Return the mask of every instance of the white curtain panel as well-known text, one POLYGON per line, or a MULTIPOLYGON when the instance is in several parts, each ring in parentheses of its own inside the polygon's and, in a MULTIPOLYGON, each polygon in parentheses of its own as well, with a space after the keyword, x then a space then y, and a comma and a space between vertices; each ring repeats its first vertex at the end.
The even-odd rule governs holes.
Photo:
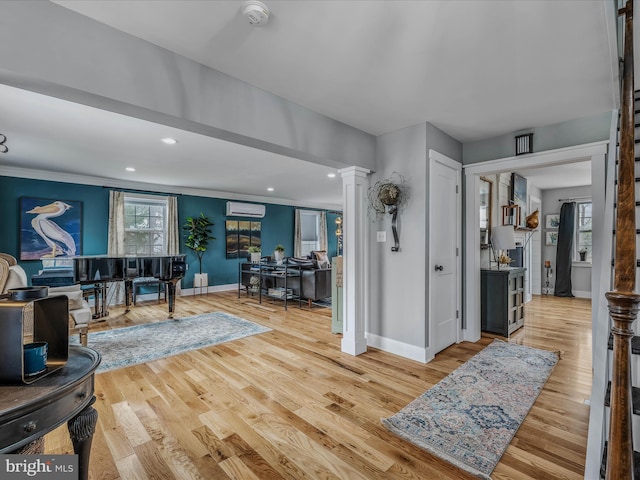
POLYGON ((167 226, 167 255, 176 255, 180 253, 180 242, 178 220, 178 214, 177 197, 173 196, 168 197, 167 226))
POLYGON ((321 211, 319 221, 319 250, 324 251, 328 253, 327 225, 327 219, 325 211, 321 211))
MULTIPOLYGON (((125 212, 125 192, 110 190, 109 205, 108 245, 108 256, 120 256, 125 254, 124 242, 125 234, 124 220, 125 212)), ((120 304, 124 303, 125 295, 123 282, 113 282, 109 283, 108 301, 113 300, 113 304, 120 304)))
POLYGON ((125 231, 124 222, 125 196, 124 192, 111 190, 110 192, 109 203, 108 247, 108 255, 118 256, 119 255, 124 255, 124 245, 125 231))
POLYGON ((301 218, 301 214, 299 209, 295 209, 294 239, 294 258, 302 258, 302 239, 301 218))

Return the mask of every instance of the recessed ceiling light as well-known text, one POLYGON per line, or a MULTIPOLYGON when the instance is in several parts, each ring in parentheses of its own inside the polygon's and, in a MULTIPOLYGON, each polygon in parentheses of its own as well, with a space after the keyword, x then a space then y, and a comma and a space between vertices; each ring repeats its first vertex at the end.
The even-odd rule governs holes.
POLYGON ((126 167, 125 170, 129 172, 135 172, 136 170, 135 168, 131 167, 126 167))
POLYGON ((168 145, 173 145, 178 143, 179 142, 175 139, 168 137, 161 139, 162 142, 168 145))
POLYGON ((335 178, 336 176, 336 174, 334 173, 329 173, 327 176, 330 178, 335 178))
POLYGON ((272 192, 274 191, 274 188, 273 187, 269 187, 268 186, 267 191, 272 192))

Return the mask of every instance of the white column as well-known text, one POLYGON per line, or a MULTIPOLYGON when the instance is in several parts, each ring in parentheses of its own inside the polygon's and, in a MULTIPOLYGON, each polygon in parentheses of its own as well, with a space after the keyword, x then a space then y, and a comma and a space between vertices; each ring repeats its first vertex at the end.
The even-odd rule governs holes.
POLYGON ((339 170, 343 180, 343 336, 341 346, 341 350, 352 355, 358 355, 367 351, 365 332, 365 323, 368 307, 367 299, 368 293, 366 289, 368 270, 369 229, 367 223, 367 203, 368 175, 370 170, 355 166, 339 170))

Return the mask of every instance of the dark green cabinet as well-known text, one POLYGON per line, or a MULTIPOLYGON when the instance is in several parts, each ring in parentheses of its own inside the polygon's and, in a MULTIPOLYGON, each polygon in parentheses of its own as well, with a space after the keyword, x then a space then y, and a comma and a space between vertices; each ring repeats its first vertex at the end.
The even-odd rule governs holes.
POLYGON ((516 330, 524 325, 524 296, 525 268, 508 268, 510 269, 493 270, 481 269, 481 325, 482 331, 499 334, 508 338, 516 330))

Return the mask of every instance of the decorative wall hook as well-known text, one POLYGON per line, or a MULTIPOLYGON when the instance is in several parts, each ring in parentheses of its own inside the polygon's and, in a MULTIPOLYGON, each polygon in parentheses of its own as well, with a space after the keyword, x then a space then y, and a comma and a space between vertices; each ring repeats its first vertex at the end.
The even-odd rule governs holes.
POLYGON ((8 148, 5 144, 5 143, 7 139, 5 135, 4 134, 0 134, 0 153, 6 153, 8 152, 8 148))

